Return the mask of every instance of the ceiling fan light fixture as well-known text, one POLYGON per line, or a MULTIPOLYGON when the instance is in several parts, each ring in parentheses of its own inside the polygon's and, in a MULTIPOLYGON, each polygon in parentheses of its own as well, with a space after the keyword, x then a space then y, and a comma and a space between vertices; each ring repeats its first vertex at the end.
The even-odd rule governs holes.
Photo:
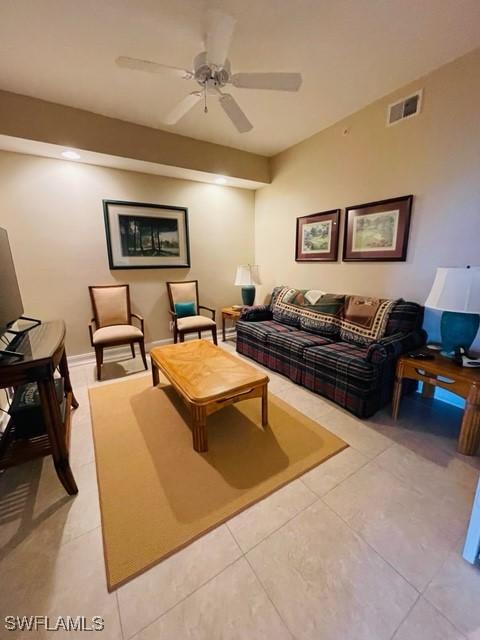
POLYGON ((300 89, 302 82, 302 74, 291 72, 258 72, 236 73, 232 75, 230 61, 227 55, 233 35, 236 20, 231 16, 218 11, 211 10, 207 12, 205 43, 205 49, 195 56, 192 71, 143 59, 121 56, 115 61, 119 67, 137 71, 144 71, 150 73, 166 73, 179 76, 186 80, 194 79, 200 88, 188 95, 161 119, 166 125, 176 125, 199 101, 203 96, 204 104, 204 113, 208 113, 207 96, 212 95, 218 98, 220 106, 239 134, 250 132, 253 126, 234 97, 221 91, 230 84, 239 89, 245 89, 296 92, 300 89))

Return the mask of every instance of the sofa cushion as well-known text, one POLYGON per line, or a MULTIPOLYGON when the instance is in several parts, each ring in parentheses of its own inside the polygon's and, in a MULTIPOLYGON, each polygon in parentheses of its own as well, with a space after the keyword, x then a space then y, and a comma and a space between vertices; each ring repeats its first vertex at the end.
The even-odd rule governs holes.
POLYGON ((274 333, 288 333, 293 330, 293 328, 273 320, 254 322, 239 320, 236 325, 237 333, 240 332, 245 336, 258 342, 258 343, 265 344, 267 340, 267 336, 274 333))
POLYGON ((359 384, 369 386, 372 382, 376 381, 377 375, 377 367, 367 360, 368 346, 361 346, 342 341, 338 342, 333 342, 327 345, 317 346, 306 348, 303 354, 304 360, 315 369, 320 369, 324 372, 328 372, 333 381, 339 377, 350 376, 358 378, 359 384))
POLYGON ((324 346, 307 348, 304 352, 304 372, 303 385, 307 388, 326 397, 360 417, 369 417, 381 406, 391 398, 394 367, 392 366, 387 370, 366 360, 367 347, 343 342, 337 342, 324 346))
POLYGON ((398 301, 392 300, 375 298, 371 297, 355 296, 346 296, 342 317, 340 329, 340 337, 342 341, 362 345, 368 345, 379 340, 384 337, 390 315, 398 301))
POLYGON ((279 333, 289 333, 294 328, 283 324, 270 320, 256 322, 252 321, 238 320, 236 324, 237 336, 236 346, 238 352, 251 358, 266 366, 268 358, 267 338, 270 334, 279 333))
POLYGON ((295 330, 287 332, 282 332, 270 333, 267 337, 267 354, 266 365, 270 368, 287 376, 295 382, 301 383, 303 376, 303 355, 306 348, 314 346, 326 345, 332 342, 330 338, 299 330, 295 330))

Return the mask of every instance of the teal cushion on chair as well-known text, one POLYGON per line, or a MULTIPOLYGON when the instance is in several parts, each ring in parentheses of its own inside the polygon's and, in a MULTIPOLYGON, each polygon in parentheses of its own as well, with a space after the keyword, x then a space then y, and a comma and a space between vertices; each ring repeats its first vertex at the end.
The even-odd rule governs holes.
POLYGON ((175 303, 174 308, 175 306, 175 312, 179 318, 191 316, 197 315, 196 314, 195 302, 182 302, 180 303, 175 303))

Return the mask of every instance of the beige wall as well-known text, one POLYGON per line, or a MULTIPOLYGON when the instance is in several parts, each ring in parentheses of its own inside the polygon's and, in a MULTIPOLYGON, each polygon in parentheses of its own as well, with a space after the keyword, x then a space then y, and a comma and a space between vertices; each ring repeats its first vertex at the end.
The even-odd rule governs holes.
POLYGON ((265 294, 273 285, 284 284, 301 287, 316 287, 330 291, 404 298, 423 302, 432 283, 436 266, 480 265, 480 50, 476 50, 324 131, 272 158, 272 184, 256 191, 255 216, 256 261, 261 265, 265 294), (341 263, 295 263, 295 218, 307 214, 411 193, 415 196, 407 260, 403 263, 341 263), (423 86, 424 102, 421 115, 391 127, 385 127, 387 104, 423 86))
POLYGON ((186 137, 170 132, 139 125, 39 99, 0 90, 0 134, 128 158, 262 182, 269 183, 269 167, 268 158, 252 153, 186 137))
POLYGON ((237 264, 251 262, 253 258, 254 195, 251 191, 93 166, 84 164, 4 152, 0 152, 0 225, 8 230, 26 313, 43 319, 63 318, 67 321, 69 355, 85 353, 90 350, 87 326, 91 313, 87 285, 97 283, 129 282, 131 286, 133 309, 145 316, 147 341, 170 337, 165 280, 199 279, 202 304, 218 308, 241 300, 239 291, 233 284, 237 264), (188 207, 192 269, 171 269, 110 271, 108 267, 102 205, 103 198, 155 203, 188 207))

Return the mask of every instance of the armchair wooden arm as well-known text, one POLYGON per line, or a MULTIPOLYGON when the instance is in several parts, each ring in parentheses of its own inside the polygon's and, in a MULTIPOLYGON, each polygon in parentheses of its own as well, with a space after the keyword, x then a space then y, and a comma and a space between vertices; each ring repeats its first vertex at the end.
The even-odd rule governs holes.
POLYGON ((176 328, 177 324, 178 314, 170 309, 168 311, 171 317, 171 319, 175 326, 176 328))
POLYGON ((92 346, 94 346, 93 341, 93 334, 94 330, 93 325, 95 325, 95 318, 92 318, 88 326, 91 345, 92 346))
POLYGON ((215 320, 216 311, 214 309, 201 305, 198 306, 199 309, 203 309, 208 311, 211 312, 212 316, 212 319, 215 320))
POLYGON ((140 327, 143 334, 144 332, 144 318, 138 314, 133 312, 130 313, 131 317, 134 317, 138 319, 140 323, 141 327, 140 327))

